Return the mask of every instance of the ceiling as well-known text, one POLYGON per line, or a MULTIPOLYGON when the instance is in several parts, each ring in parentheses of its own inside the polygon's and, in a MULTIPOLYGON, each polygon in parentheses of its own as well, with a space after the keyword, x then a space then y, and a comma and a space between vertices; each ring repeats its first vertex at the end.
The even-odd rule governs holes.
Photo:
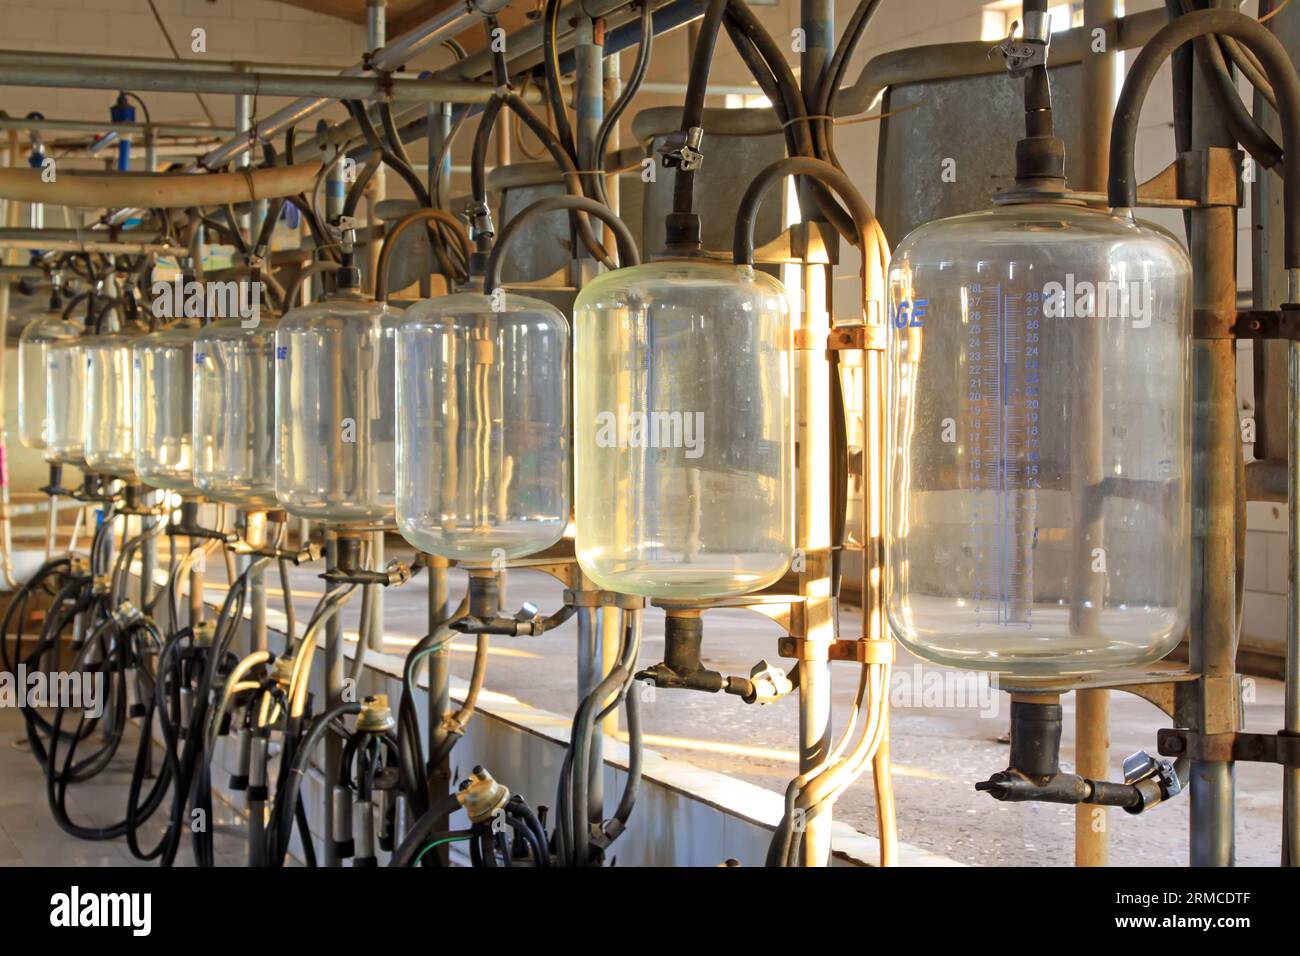
MULTIPOLYGON (((386 0, 386 32, 390 39, 410 29, 421 21, 444 9, 461 4, 464 0, 386 0)), ((360 24, 367 23, 367 0, 275 0, 282 3, 360 24)), ((540 0, 516 0, 498 15, 498 21, 509 33, 535 17, 541 6, 540 0)), ((471 52, 483 46, 484 30, 476 26, 458 38, 464 47, 471 52)))

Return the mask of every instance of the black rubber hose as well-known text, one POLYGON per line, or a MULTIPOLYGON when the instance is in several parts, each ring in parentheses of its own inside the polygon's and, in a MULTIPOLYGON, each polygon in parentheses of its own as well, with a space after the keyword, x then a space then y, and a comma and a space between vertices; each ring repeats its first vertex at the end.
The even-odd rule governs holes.
MULTIPOLYGON (((709 0, 697 37, 692 58, 682 114, 681 131, 684 137, 691 128, 701 127, 708 81, 717 41, 729 0, 709 0)), ((679 215, 693 215, 694 172, 678 168, 674 180, 673 213, 679 215)))
POLYGON ((1187 13, 1161 29, 1137 54, 1123 84, 1112 125, 1110 151, 1109 205, 1128 209, 1137 205, 1137 182, 1134 170, 1137 127, 1143 102, 1159 68, 1175 49, 1201 35, 1216 34, 1231 36, 1243 42, 1259 58, 1278 99, 1284 150, 1284 266, 1288 269, 1300 268, 1300 80, 1285 48, 1268 29, 1249 16, 1230 10, 1206 10, 1187 13))
MULTIPOLYGON (((1279 165, 1282 157, 1282 150, 1267 132, 1258 124, 1238 93, 1236 83, 1229 70, 1218 37, 1201 36, 1194 41, 1195 57, 1207 82, 1208 89, 1224 113, 1224 120, 1230 132, 1248 153, 1266 169, 1273 169, 1279 165)), ((1183 0, 1178 0, 1180 16, 1196 9, 1183 0)))
POLYGON ((360 702, 345 702, 335 706, 310 722, 301 739, 295 746, 292 760, 282 786, 278 790, 275 801, 275 811, 272 815, 272 826, 267 834, 268 842, 274 848, 269 862, 272 867, 281 867, 288 850, 302 781, 314 749, 335 721, 347 716, 358 714, 362 708, 360 702))
POLYGON ((576 160, 575 142, 562 91, 557 50, 557 37, 561 0, 547 0, 543 21, 543 54, 545 78, 545 89, 551 108, 558 140, 570 157, 576 160))
POLYGON ((405 867, 410 865, 419 852, 435 836, 441 823, 461 807, 458 796, 453 792, 444 796, 416 820, 391 857, 389 867, 405 867))
POLYGON ((848 208, 854 222, 855 231, 864 238, 868 235, 875 220, 874 214, 848 176, 841 170, 827 162, 809 157, 788 157, 768 165, 753 179, 742 198, 738 211, 733 241, 733 261, 738 265, 754 265, 754 232, 758 209, 768 192, 788 175, 808 176, 817 180, 835 192, 848 208))
POLYGON ((617 688, 623 696, 635 672, 641 645, 641 630, 639 621, 629 619, 624 628, 623 645, 618 662, 588 696, 580 707, 573 723, 570 747, 574 754, 571 771, 573 798, 571 806, 572 822, 571 865, 584 866, 589 864, 588 796, 589 760, 592 740, 599 717, 600 702, 604 700, 617 688))
POLYGON ((545 197, 517 213, 502 230, 489 256, 485 276, 485 289, 491 291, 500 287, 501 271, 505 257, 505 252, 528 221, 551 211, 566 210, 583 212, 604 222, 613 232, 618 245, 620 263, 622 267, 640 265, 640 260, 634 237, 625 223, 606 206, 593 199, 569 195, 545 197))
MULTIPOLYGON (((492 132, 505 102, 505 95, 494 95, 485 106, 479 121, 473 143, 470 166, 471 194, 474 203, 482 208, 488 208, 488 192, 486 182, 486 164, 492 132)), ((492 237, 490 233, 485 236, 475 235, 475 239, 480 241, 492 237)))
MULTIPOLYGON (((506 93, 506 104, 544 144, 564 173, 571 195, 578 196, 587 196, 586 188, 571 156, 564 151, 555 135, 550 129, 516 93, 506 93)), ((573 220, 580 240, 591 255, 608 268, 616 268, 592 230, 588 218, 581 215, 573 215, 573 220)))
MULTIPOLYGON (((621 117, 638 93, 643 83, 651 61, 654 36, 653 11, 649 0, 641 0, 640 37, 637 56, 630 78, 621 93, 605 114, 595 138, 592 156, 583 162, 588 170, 603 170, 608 142, 621 117)), ((598 198, 608 206, 608 195, 604 176, 596 175, 592 177, 598 198)))
MULTIPOLYGON (((728 22, 735 27, 728 32, 757 82, 767 90, 763 72, 770 74, 770 80, 780 92, 778 96, 766 93, 773 104, 784 104, 784 110, 776 110, 788 134, 788 149, 792 155, 801 155, 830 161, 831 157, 820 153, 816 133, 817 125, 810 119, 798 82, 780 47, 747 5, 741 0, 736 0, 727 8, 728 22), (744 37, 753 48, 753 54, 748 54, 744 45, 738 41, 738 35, 744 37), (755 54, 761 62, 755 62, 755 54)), ((838 206, 831 194, 817 181, 813 179, 811 193, 823 216, 837 232, 853 245, 862 244, 854 228, 851 216, 838 206)))

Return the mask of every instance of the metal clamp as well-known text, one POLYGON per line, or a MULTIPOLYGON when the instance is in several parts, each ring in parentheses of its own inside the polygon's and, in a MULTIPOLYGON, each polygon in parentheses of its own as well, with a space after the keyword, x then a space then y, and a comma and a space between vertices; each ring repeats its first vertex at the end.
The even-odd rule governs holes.
POLYGON ((895 658, 895 646, 893 640, 837 640, 830 642, 816 642, 793 636, 787 636, 778 639, 778 652, 783 657, 799 659, 817 659, 816 653, 810 654, 808 650, 809 645, 824 644, 827 649, 826 659, 831 661, 852 662, 867 664, 892 664, 895 658))
POLYGON ((1018 75, 1032 68, 1046 65, 1051 33, 1050 17, 1044 12, 1030 11, 1024 14, 1024 27, 1019 38, 1015 33, 1022 24, 1018 20, 1012 22, 1008 36, 989 50, 989 57, 995 52, 1003 55, 1009 74, 1018 75))
POLYGON ((679 169, 686 172, 697 171, 702 165, 704 157, 700 149, 704 131, 699 127, 692 127, 684 133, 679 131, 669 135, 661 148, 662 162, 665 167, 679 169))
POLYGON ((1281 731, 1274 734, 1248 733, 1200 734, 1192 730, 1177 728, 1165 728, 1158 731, 1157 742, 1158 752, 1164 755, 1178 757, 1186 755, 1195 760, 1210 762, 1248 762, 1275 763, 1288 767, 1300 767, 1300 735, 1281 731))
POLYGON ((464 215, 469 221, 476 237, 492 238, 495 234, 494 225, 490 208, 486 202, 476 202, 472 200, 466 203, 464 210, 464 215))
POLYGON ((839 351, 877 351, 882 352, 887 349, 887 327, 883 325, 854 325, 831 329, 827 337, 825 347, 828 352, 839 351))

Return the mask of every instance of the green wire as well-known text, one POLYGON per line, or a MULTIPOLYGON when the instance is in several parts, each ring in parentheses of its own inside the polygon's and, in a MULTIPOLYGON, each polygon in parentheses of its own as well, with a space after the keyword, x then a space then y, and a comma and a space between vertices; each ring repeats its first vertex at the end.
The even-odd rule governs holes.
POLYGON ((452 842, 468 840, 472 837, 468 835, 443 838, 432 842, 425 846, 415 858, 410 865, 414 866, 418 865, 424 856, 431 850, 441 845, 452 842))
POLYGON ((412 657, 407 665, 406 678, 408 682, 412 682, 417 664, 424 658, 438 651, 447 646, 463 635, 459 632, 453 631, 449 636, 429 646, 412 657))

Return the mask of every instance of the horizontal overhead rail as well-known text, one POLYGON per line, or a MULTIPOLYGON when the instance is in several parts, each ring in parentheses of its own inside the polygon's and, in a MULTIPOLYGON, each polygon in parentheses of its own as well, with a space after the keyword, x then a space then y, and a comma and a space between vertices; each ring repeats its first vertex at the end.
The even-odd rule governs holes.
POLYGON ((186 69, 148 69, 114 68, 105 70, 79 66, 17 66, 0 63, 0 85, 109 90, 127 89, 138 92, 202 93, 265 96, 300 96, 311 93, 323 94, 328 100, 385 100, 395 102, 426 102, 485 103, 494 95, 494 86, 480 82, 396 77, 381 75, 327 77, 278 73, 215 73, 193 72, 186 69))
POLYGON ((0 130, 31 130, 39 132, 65 132, 94 134, 106 132, 151 134, 163 137, 229 137, 237 131, 232 127, 182 123, 159 123, 53 119, 41 117, 18 117, 0 116, 0 130))

